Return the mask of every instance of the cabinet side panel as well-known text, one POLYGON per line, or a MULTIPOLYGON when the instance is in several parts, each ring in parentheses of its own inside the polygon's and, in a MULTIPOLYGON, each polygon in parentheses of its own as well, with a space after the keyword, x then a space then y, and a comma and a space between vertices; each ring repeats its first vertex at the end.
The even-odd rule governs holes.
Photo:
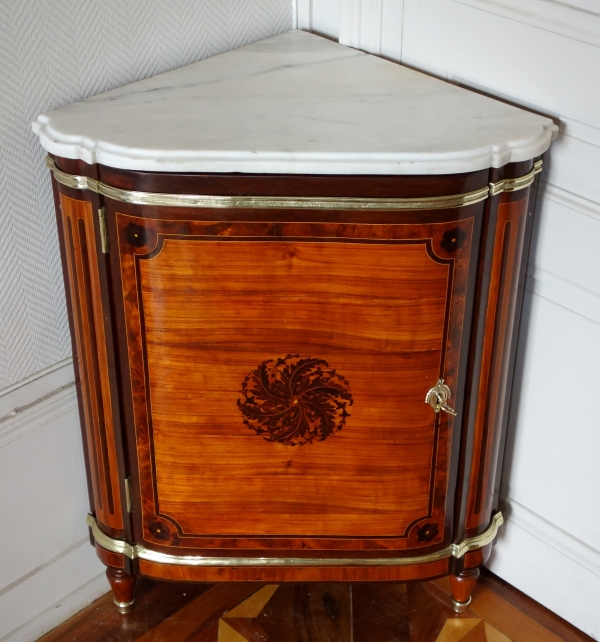
POLYGON ((76 341, 74 320, 75 310, 75 302, 71 299, 70 279, 67 262, 67 249, 60 197, 59 185, 52 175, 52 183, 58 236, 66 303, 71 341, 71 345, 76 384, 80 426, 84 452, 84 459, 90 512, 94 511, 95 502, 94 497, 92 474, 87 437, 81 383, 78 376, 80 358, 76 341))
POLYGON ((482 349, 480 375, 474 391, 476 398, 476 410, 472 460, 469 474, 466 520, 467 535, 471 535, 489 525, 493 504, 493 488, 497 470, 499 450, 507 415, 512 379, 511 366, 513 349, 518 327, 519 312, 517 308, 520 277, 525 267, 522 259, 526 237, 529 190, 517 193, 504 194, 500 201, 494 243, 482 349))
POLYGON ((113 529, 123 529, 122 509, 120 496, 113 414, 113 401, 111 393, 103 309, 94 228, 92 204, 86 201, 77 200, 61 194, 60 199, 70 299, 73 306, 74 341, 78 357, 77 366, 81 390, 82 408, 90 460, 90 467, 96 515, 99 521, 113 529))

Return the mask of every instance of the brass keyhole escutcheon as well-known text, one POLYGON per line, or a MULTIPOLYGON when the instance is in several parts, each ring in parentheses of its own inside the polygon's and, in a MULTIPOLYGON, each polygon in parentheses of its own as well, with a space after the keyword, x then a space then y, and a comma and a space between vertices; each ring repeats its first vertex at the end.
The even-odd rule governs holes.
POLYGON ((439 379, 436 385, 427 392, 425 399, 425 403, 429 404, 434 410, 436 414, 442 410, 453 416, 457 416, 457 412, 446 404, 451 395, 451 391, 448 385, 444 384, 444 379, 439 379))

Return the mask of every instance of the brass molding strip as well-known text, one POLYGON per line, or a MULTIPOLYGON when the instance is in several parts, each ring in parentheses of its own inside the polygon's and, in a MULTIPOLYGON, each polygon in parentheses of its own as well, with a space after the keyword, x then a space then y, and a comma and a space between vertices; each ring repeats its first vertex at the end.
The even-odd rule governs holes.
POLYGON ((51 169, 57 182, 74 189, 89 190, 118 201, 130 204, 175 207, 234 208, 257 209, 273 208, 282 209, 355 210, 424 210, 455 208, 475 204, 503 192, 513 192, 529 187, 533 182, 536 174, 542 172, 542 160, 535 161, 532 171, 522 177, 501 180, 479 189, 467 193, 439 197, 380 199, 332 197, 305 197, 215 196, 143 192, 119 189, 88 177, 69 174, 57 168, 53 159, 46 156, 46 165, 51 169))
POLYGON ((504 521, 502 513, 499 511, 493 515, 492 520, 488 529, 479 535, 464 540, 460 543, 451 545, 454 547, 453 556, 457 558, 460 558, 468 552, 482 548, 492 542, 495 538, 501 525, 502 525, 504 521))
POLYGON ((233 208, 258 209, 270 208, 285 209, 354 210, 424 210, 454 208, 475 204, 488 198, 489 186, 463 194, 437 197, 381 199, 330 197, 303 197, 219 196, 155 193, 125 190, 109 186, 102 182, 88 177, 69 174, 58 169, 52 158, 46 157, 46 163, 53 173, 57 182, 74 189, 89 190, 103 195, 114 200, 131 204, 176 207, 233 208))
POLYGON ((101 547, 109 551, 125 555, 131 559, 135 559, 136 556, 137 558, 136 549, 138 547, 130 545, 127 541, 115 539, 107 535, 99 528, 93 515, 88 514, 86 518, 86 524, 91 528, 94 539, 101 547))
POLYGON ((462 207, 484 201, 488 196, 489 188, 485 187, 468 193, 458 195, 426 198, 382 199, 327 197, 281 197, 237 196, 239 197, 149 193, 119 190, 100 183, 98 192, 113 199, 132 204, 162 206, 220 208, 235 208, 258 209, 270 208, 285 209, 352 210, 426 210, 462 207))
POLYGON ((489 183, 489 192, 490 196, 494 196, 503 192, 512 192, 527 188, 533 183, 536 175, 542 171, 543 161, 540 159, 534 163, 533 168, 529 173, 521 177, 509 179, 504 179, 495 183, 489 183))
POLYGON ((45 160, 46 165, 52 172, 57 182, 74 189, 98 191, 95 187, 96 181, 87 177, 68 174, 62 171, 57 168, 54 161, 51 157, 47 156, 45 160))
POLYGON ((95 541, 106 550, 125 555, 131 559, 140 559, 158 563, 183 566, 218 567, 310 567, 351 566, 402 566, 432 562, 453 557, 458 559, 470 551, 482 548, 494 540, 503 521, 502 513, 497 512, 485 532, 477 536, 463 540, 460 544, 452 544, 437 552, 419 556, 394 558, 317 558, 215 557, 180 555, 167 554, 148 549, 141 545, 132 545, 122 540, 113 539, 101 531, 94 517, 90 513, 86 519, 87 525, 91 528, 95 541))

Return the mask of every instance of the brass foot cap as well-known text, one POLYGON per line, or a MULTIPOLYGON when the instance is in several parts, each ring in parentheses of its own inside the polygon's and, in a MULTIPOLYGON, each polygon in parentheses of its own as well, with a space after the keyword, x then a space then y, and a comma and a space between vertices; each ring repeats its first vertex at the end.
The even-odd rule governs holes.
POLYGON ((135 599, 135 598, 128 602, 120 602, 113 598, 113 600, 118 609, 119 613, 124 615, 129 613, 132 609, 135 599))
POLYGON ((469 599, 465 602, 460 602, 451 597, 451 599, 454 612, 458 614, 461 614, 465 612, 470 604, 472 599, 470 596, 469 599))

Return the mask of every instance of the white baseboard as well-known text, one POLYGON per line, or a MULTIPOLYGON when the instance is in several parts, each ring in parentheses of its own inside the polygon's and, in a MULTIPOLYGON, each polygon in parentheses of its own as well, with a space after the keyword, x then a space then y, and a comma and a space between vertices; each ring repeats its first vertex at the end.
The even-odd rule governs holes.
POLYGON ((511 498, 503 497, 505 518, 561 553, 574 562, 579 564, 587 570, 595 574, 600 578, 600 551, 581 541, 566 531, 553 524, 525 506, 511 498))
POLYGON ((96 556, 93 548, 87 539, 82 541, 6 588, 0 594, 0 642, 32 642, 51 630, 98 598, 109 590, 103 566, 96 556))
POLYGON ((512 499, 504 499, 506 506, 506 522, 499 535, 497 544, 487 565, 493 572, 523 592, 576 626, 595 639, 600 639, 600 610, 597 605, 600 594, 600 552, 592 548, 512 499))

